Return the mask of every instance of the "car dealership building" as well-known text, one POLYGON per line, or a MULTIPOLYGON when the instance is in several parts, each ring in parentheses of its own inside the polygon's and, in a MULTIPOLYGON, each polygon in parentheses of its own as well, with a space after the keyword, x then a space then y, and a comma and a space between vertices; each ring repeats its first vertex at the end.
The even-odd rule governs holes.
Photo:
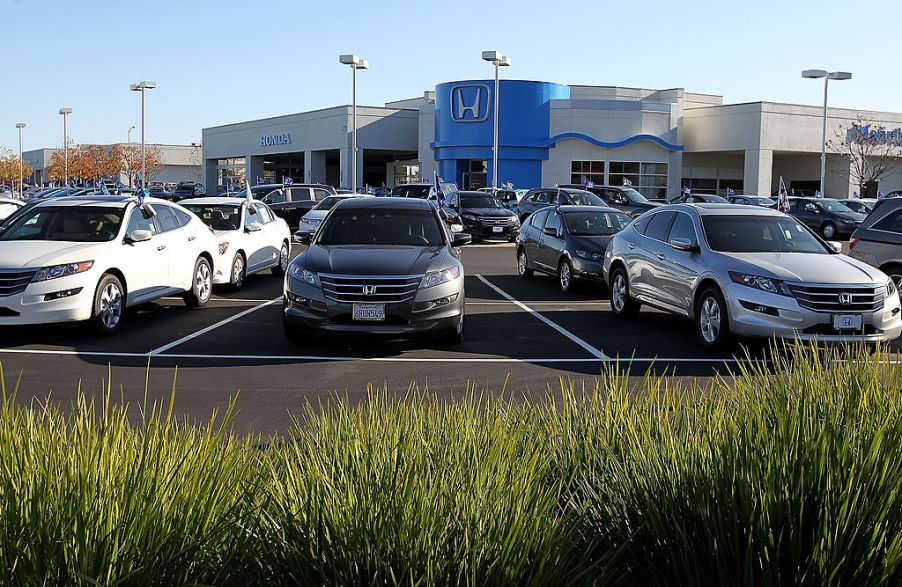
MULTIPOLYGON (((789 188, 803 194, 819 187, 823 107, 761 102, 724 104, 721 96, 688 92, 680 88, 661 90, 599 86, 571 86, 548 82, 501 80, 499 96, 499 182, 525 188, 568 183, 623 184, 626 179, 648 197, 674 196, 685 186, 696 192, 725 194, 728 188, 740 193, 768 195, 776 191, 780 176, 789 188)), ((358 106, 358 185, 377 186, 432 179, 433 172, 468 189, 491 184, 494 113, 494 80, 466 80, 440 84, 420 97, 373 106, 358 106)), ((331 184, 338 187, 351 185, 351 106, 331 108, 203 129, 204 175, 208 186, 241 185, 249 177, 252 183, 279 182, 284 175, 298 182, 331 184)), ((838 142, 851 133, 859 117, 887 143, 897 146, 902 157, 902 114, 830 108, 828 112, 827 140, 838 142)), ((849 174, 850 161, 830 147, 827 154, 826 195, 844 198, 860 190, 849 174)), ((902 166, 872 186, 874 192, 902 189, 902 166)))

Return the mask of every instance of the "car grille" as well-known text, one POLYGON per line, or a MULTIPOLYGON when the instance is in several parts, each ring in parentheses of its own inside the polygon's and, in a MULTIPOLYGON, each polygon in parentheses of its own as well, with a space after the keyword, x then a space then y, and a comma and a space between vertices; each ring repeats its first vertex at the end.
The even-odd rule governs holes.
POLYGON ((478 221, 485 225, 496 226, 506 226, 511 222, 511 218, 506 217, 502 218, 494 217, 477 217, 478 221))
POLYGON ((344 303, 400 303, 413 300, 424 275, 390 276, 345 276, 320 274, 320 279, 322 284, 325 297, 333 301, 344 303), (368 295, 364 291, 374 286, 375 291, 368 295))
POLYGON ((817 312, 844 313, 857 313, 878 311, 884 307, 885 287, 835 286, 813 286, 791 285, 790 287, 800 307, 817 312), (848 294, 852 297, 848 303, 840 303, 840 296, 844 294, 848 294))
POLYGON ((17 294, 23 292, 27 287, 36 272, 34 269, 0 269, 0 296, 8 296, 17 294))

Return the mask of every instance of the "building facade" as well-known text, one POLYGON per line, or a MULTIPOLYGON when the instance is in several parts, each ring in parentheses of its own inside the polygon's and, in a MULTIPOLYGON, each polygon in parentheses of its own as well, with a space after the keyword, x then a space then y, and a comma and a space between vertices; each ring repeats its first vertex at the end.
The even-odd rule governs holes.
MULTIPOLYGON (((819 187, 823 108, 765 102, 725 105, 721 96, 688 92, 680 88, 663 90, 601 86, 582 86, 533 81, 501 80, 498 100, 499 122, 498 182, 525 188, 568 183, 623 184, 626 180, 648 197, 672 197, 685 187, 697 192, 723 194, 728 192, 768 195, 776 192, 781 176, 787 186, 798 193, 810 193, 819 187)), ((430 181, 434 172, 462 187, 474 189, 492 183, 494 108, 494 80, 464 80, 440 84, 420 98, 388 103, 381 107, 358 107, 357 185, 395 185, 419 179, 430 181)), ((268 182, 290 177, 297 182, 318 182, 341 186, 350 186, 351 108, 339 107, 203 129, 204 173, 208 186, 268 182)), ((890 166, 896 168, 867 189, 886 192, 902 188, 902 138, 902 114, 831 108, 828 112, 828 149, 825 186, 826 195, 844 198, 860 190, 847 156, 836 145, 862 121, 897 148, 890 166)))

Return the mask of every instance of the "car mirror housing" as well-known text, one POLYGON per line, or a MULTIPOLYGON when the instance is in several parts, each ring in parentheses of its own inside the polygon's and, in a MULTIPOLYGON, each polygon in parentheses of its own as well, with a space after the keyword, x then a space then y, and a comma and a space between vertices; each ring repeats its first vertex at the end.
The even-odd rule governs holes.
POLYGON ((144 242, 149 241, 152 237, 152 232, 148 230, 142 230, 138 229, 140 230, 135 230, 128 234, 127 238, 127 242, 132 243, 144 242))
POLYGON ((452 234, 451 245, 457 247, 470 244, 472 241, 472 237, 470 234, 462 232, 456 232, 452 234))
POLYGON ((312 232, 308 231, 301 230, 294 233, 294 241, 302 244, 309 245, 311 240, 312 232))
POLYGON ((671 240, 671 247, 676 250, 691 252, 695 251, 697 247, 691 240, 682 238, 676 238, 671 240))
POLYGON ((250 232, 257 232, 262 230, 262 226, 261 224, 256 222, 253 222, 247 225, 247 231, 250 232))
POLYGON ((548 236, 557 237, 557 231, 552 227, 544 227, 543 229, 543 233, 548 236))
POLYGON ((840 254, 842 251, 843 246, 841 242, 835 241, 828 241, 827 243, 834 253, 840 254))

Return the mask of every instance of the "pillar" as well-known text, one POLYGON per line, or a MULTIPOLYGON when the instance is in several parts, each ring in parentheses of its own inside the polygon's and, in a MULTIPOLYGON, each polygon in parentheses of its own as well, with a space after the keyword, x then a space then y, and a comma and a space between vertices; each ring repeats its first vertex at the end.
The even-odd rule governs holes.
POLYGON ((745 194, 753 195, 768 196, 772 193, 773 177, 772 179, 773 159, 773 151, 764 149, 745 150, 743 190, 745 194))

